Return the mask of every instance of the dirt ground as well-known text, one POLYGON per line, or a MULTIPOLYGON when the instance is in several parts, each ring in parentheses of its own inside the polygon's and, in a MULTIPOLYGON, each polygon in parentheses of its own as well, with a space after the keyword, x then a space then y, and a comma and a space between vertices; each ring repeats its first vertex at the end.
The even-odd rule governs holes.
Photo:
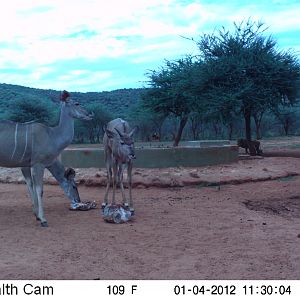
MULTIPOLYGON (((0 197, 0 279, 213 279, 300 279, 300 160, 296 158, 279 158, 270 158, 243 160, 231 165, 189 169, 151 170, 136 170, 137 183, 133 191, 136 211, 136 215, 133 220, 125 224, 111 224, 103 221, 100 209, 79 212, 69 211, 69 201, 57 185, 45 184, 44 201, 45 215, 49 224, 49 228, 42 228, 32 215, 31 203, 27 195, 26 185, 14 183, 21 182, 20 174, 5 170, 1 172, 0 197), (141 184, 141 178, 148 178, 148 184, 141 184)), ((82 200, 102 202, 104 191, 101 172, 96 176, 93 170, 80 170, 78 175, 79 189, 82 200), (82 180, 91 173, 88 181, 82 180)), ((118 199, 122 198, 118 192, 118 199)))

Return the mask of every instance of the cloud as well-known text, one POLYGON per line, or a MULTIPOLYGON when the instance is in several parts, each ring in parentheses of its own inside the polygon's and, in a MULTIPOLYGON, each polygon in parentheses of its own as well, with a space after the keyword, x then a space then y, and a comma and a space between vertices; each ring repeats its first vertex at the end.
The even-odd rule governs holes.
POLYGON ((242 2, 238 1, 178 0, 112 0, 108 1, 96 0, 10 0, 0 10, 0 81, 26 85, 33 84, 37 87, 59 88, 63 85, 69 85, 78 91, 87 89, 98 90, 99 86, 104 86, 110 89, 116 88, 118 84, 131 87, 139 81, 143 81, 145 70, 157 68, 164 59, 172 59, 190 53, 194 54, 198 51, 195 44, 179 36, 196 37, 203 32, 210 32, 221 26, 232 26, 232 22, 250 18, 264 20, 270 27, 270 31, 282 39, 281 47, 286 47, 290 44, 299 49, 299 42, 295 43, 295 35, 287 37, 286 33, 300 28, 298 13, 300 6, 297 1, 275 1, 259 0, 242 2), (67 62, 80 62, 78 66, 67 62))

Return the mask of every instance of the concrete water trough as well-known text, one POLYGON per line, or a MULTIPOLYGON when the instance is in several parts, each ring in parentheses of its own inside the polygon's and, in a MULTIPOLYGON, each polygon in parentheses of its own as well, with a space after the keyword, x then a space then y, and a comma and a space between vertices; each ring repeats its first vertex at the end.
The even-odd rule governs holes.
MULTIPOLYGON (((201 140, 194 144, 189 144, 178 147, 172 147, 167 145, 155 147, 147 147, 147 145, 136 145, 136 154, 137 158, 134 162, 134 166, 140 168, 156 168, 179 167, 196 167, 201 166, 232 163, 238 160, 238 147, 234 145, 224 144, 217 146, 214 145, 205 147, 199 147, 201 144, 201 140)), ((79 147, 77 148, 73 146, 64 150, 61 156, 61 160, 66 167, 83 168, 88 168, 92 167, 101 168, 105 167, 104 162, 104 153, 103 148, 99 147, 85 148, 79 147)))
MULTIPOLYGON (((228 140, 195 140, 193 141, 181 141, 180 143, 180 147, 206 147, 219 146, 230 145, 230 141, 228 140)), ((136 147, 145 148, 168 148, 173 147, 173 142, 159 141, 153 141, 151 142, 137 142, 135 143, 136 147)))

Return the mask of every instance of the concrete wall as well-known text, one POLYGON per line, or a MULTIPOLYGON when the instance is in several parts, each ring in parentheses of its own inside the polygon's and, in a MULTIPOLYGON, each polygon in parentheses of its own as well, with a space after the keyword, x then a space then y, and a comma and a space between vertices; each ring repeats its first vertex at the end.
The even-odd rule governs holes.
MULTIPOLYGON (((181 141, 179 145, 179 147, 206 147, 217 146, 232 145, 236 145, 236 141, 233 142, 228 140, 196 140, 194 141, 181 141)), ((157 141, 153 141, 151 142, 135 142, 135 147, 138 148, 173 148, 173 142, 162 141, 162 142, 157 141)), ((70 149, 84 149, 89 148, 87 149, 94 148, 99 149, 103 148, 103 144, 101 143, 99 144, 72 144, 67 148, 70 149)))
MULTIPOLYGON (((206 147, 219 146, 230 145, 230 141, 228 140, 196 140, 194 141, 181 141, 179 145, 181 147, 206 147)), ((173 147, 173 142, 168 142, 164 141, 160 142, 158 141, 154 141, 152 142, 135 142, 135 145, 138 149, 138 147, 147 148, 166 148, 173 147)))
MULTIPOLYGON (((238 146, 214 146, 205 148, 195 147, 160 148, 144 148, 136 149, 136 154, 137 158, 134 162, 134 167, 147 168, 155 168, 176 167, 180 166, 187 167, 195 167, 200 166, 231 163, 238 160, 238 146)), ((64 150, 61 156, 61 159, 64 165, 68 167, 81 168, 85 168, 94 167, 101 168, 105 167, 104 162, 104 154, 103 149, 97 149, 92 148, 88 149, 68 149, 64 150)))

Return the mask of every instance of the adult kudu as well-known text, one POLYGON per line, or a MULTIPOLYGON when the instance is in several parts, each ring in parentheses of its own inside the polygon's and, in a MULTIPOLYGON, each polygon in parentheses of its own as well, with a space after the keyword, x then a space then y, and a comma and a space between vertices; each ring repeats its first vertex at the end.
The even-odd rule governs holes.
POLYGON ((102 207, 103 209, 108 203, 108 194, 111 184, 113 185, 112 204, 115 205, 115 193, 117 181, 120 185, 124 205, 129 207, 133 215, 134 211, 132 197, 132 169, 133 165, 132 160, 136 158, 135 153, 133 136, 138 127, 130 128, 128 122, 118 118, 109 122, 106 127, 103 139, 105 162, 107 170, 107 178, 108 178, 104 200, 102 207), (123 184, 123 173, 125 165, 127 165, 128 182, 129 190, 129 204, 127 203, 123 184))
POLYGON ((94 116, 81 107, 79 103, 69 99, 70 95, 67 91, 63 91, 61 95, 61 107, 59 124, 54 127, 49 127, 36 122, 22 123, 18 123, 10 121, 0 121, 0 166, 4 167, 13 168, 20 167, 25 180, 32 200, 34 212, 42 227, 47 227, 48 223, 44 216, 42 200, 43 190, 43 178, 45 167, 49 170, 59 182, 67 195, 70 196, 68 190, 67 184, 63 177, 63 167, 57 158, 65 147, 66 148, 72 141, 74 134, 74 119, 87 120, 91 120, 94 116))

